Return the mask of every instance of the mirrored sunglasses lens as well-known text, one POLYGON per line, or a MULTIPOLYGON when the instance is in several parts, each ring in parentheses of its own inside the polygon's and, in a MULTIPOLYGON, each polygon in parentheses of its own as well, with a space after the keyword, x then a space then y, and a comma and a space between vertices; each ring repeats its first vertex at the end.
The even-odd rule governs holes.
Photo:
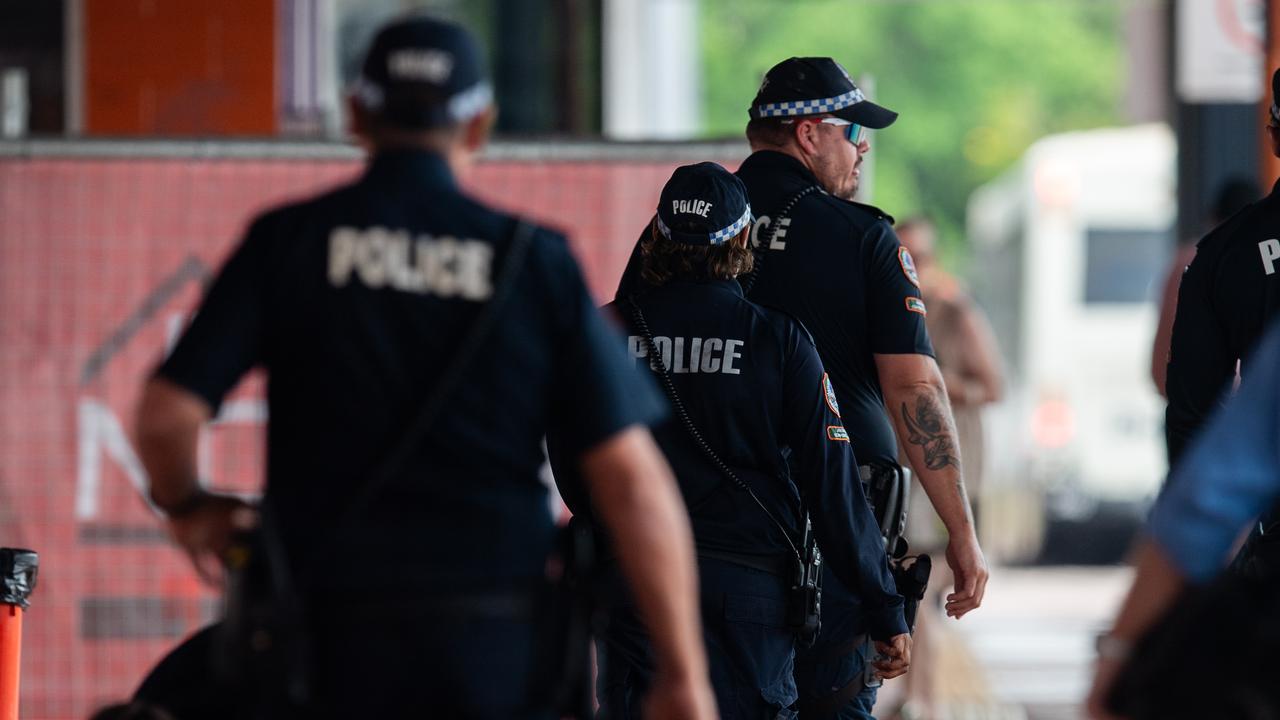
POLYGON ((855 123, 845 126, 845 136, 852 144, 860 144, 863 134, 863 126, 855 123))

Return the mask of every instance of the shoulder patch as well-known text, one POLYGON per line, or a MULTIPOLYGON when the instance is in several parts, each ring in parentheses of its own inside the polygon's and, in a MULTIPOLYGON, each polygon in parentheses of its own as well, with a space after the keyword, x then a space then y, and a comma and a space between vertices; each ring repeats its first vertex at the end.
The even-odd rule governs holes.
POLYGON ((919 279, 916 267, 913 258, 906 247, 900 247, 898 251, 898 257, 900 265, 904 274, 911 283, 918 288, 920 287, 919 279))
POLYGON ((837 418, 841 417, 839 408, 835 392, 829 378, 829 374, 824 373, 822 378, 823 392, 826 402, 830 410, 837 418))
POLYGON ((927 316, 927 309, 924 301, 919 298, 913 297, 906 297, 905 302, 906 310, 917 313, 923 316, 927 316))
POLYGON ((846 429, 841 426, 827 426, 827 434, 829 439, 833 441, 837 441, 850 442, 849 437, 846 429))

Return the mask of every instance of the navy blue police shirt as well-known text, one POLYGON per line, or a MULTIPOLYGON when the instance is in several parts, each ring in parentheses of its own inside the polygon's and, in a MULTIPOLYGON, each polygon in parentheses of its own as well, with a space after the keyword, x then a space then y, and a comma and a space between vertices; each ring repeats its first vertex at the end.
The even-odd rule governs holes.
MULTIPOLYGON (((747 158, 735 174, 746 184, 749 201, 758 218, 752 232, 758 267, 753 280, 743 278, 753 302, 783 310, 799 319, 813 335, 843 411, 843 420, 861 461, 897 462, 898 450, 893 428, 887 417, 874 354, 934 354, 925 325, 925 309, 912 260, 891 229, 891 218, 872 206, 842 200, 818 190, 803 196, 774 229, 774 218, 796 194, 818 185, 816 177, 795 158, 776 151, 758 151, 747 158)), ((617 292, 619 299, 642 288, 638 243, 617 292)))
MULTIPOLYGON (((156 373, 203 397, 214 410, 251 367, 264 367, 268 376, 267 495, 273 502, 287 550, 294 563, 327 546, 329 532, 362 482, 400 440, 490 294, 513 237, 516 219, 483 206, 459 190, 443 158, 423 150, 379 153, 359 181, 311 200, 275 209, 257 218, 210 288, 194 321, 156 373)), ((566 446, 575 455, 633 424, 646 424, 662 416, 666 403, 629 368, 621 339, 601 318, 562 235, 538 228, 519 272, 514 291, 436 424, 403 470, 376 499, 328 568, 350 566, 332 581, 452 588, 460 583, 514 580, 541 576, 554 531, 546 487, 540 478, 545 430, 553 423, 561 427, 566 446)))
POLYGON ((1221 404, 1240 360, 1242 376, 1248 373, 1251 352, 1280 306, 1280 181, 1267 197, 1251 204, 1208 233, 1198 244, 1196 254, 1183 275, 1173 324, 1167 378, 1166 436, 1170 463, 1174 465, 1210 414, 1221 404))
MULTIPOLYGON (((905 631, 901 599, 888 568, 880 533, 857 478, 857 465, 834 396, 811 338, 795 320, 746 300, 737 281, 683 280, 652 289, 635 297, 678 395, 695 427, 720 458, 749 486, 799 547, 802 496, 829 567, 864 600, 872 633, 882 640, 905 631)), ((790 552, 786 537, 747 493, 730 483, 702 452, 677 416, 654 428, 655 436, 671 463, 688 506, 698 549, 775 559, 790 552)), ((628 326, 627 350, 637 369, 653 371, 647 341, 634 322, 629 299, 608 305, 628 326)))

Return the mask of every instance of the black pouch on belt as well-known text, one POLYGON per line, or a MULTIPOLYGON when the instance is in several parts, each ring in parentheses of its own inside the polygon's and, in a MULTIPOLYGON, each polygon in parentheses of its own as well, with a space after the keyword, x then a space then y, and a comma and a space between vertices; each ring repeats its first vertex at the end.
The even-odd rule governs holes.
POLYGON ((547 707, 555 709, 561 718, 592 718, 594 694, 591 654, 591 637, 596 625, 599 606, 597 588, 600 568, 593 529, 588 522, 576 517, 560 531, 546 587, 538 607, 535 641, 535 675, 530 684, 534 694, 531 705, 536 708, 547 707))

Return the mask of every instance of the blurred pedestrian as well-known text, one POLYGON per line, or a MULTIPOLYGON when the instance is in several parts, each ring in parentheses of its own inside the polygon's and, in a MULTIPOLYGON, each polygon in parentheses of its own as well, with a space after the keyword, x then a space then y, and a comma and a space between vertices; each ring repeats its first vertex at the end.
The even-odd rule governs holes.
POLYGON ((616 550, 654 644, 656 669, 648 700, 650 718, 714 718, 700 629, 691 533, 674 481, 645 426, 662 416, 662 399, 628 367, 621 341, 602 321, 562 236, 482 205, 457 185, 487 137, 494 115, 480 48, 459 25, 415 16, 382 28, 373 41, 350 104, 356 133, 372 148, 366 173, 355 182, 318 197, 271 210, 256 219, 209 289, 194 320, 144 389, 138 420, 139 451, 152 481, 151 498, 167 516, 173 537, 210 580, 251 507, 236 497, 205 491, 196 476, 196 437, 246 371, 261 365, 268 376, 268 465, 260 534, 275 620, 300 625, 305 644, 266 648, 277 661, 295 660, 311 673, 288 673, 288 687, 266 687, 253 716, 547 718, 558 716, 539 678, 562 658, 541 650, 538 633, 553 623, 541 613, 555 529, 539 474, 542 436, 556 425, 569 457, 579 464, 601 520, 617 540, 616 550))
MULTIPOLYGON (((1096 718, 1113 718, 1108 699, 1112 686, 1134 647, 1168 612, 1188 584, 1204 584, 1222 571, 1234 542, 1252 519, 1280 499, 1280 325, 1274 325, 1253 354, 1251 371, 1244 376, 1239 391, 1192 442, 1152 511, 1146 538, 1136 554, 1137 566, 1133 584, 1109 633, 1100 639, 1098 663, 1088 701, 1089 713, 1096 718)), ((1274 681, 1280 669, 1280 647, 1258 647, 1260 637, 1275 637, 1280 620, 1280 607, 1267 603, 1261 617, 1241 616, 1205 618, 1227 628, 1225 635, 1216 628, 1189 628, 1186 645, 1165 648, 1160 661, 1179 665, 1180 674, 1163 679, 1163 698, 1147 698, 1144 704, 1167 708, 1158 715, 1162 720, 1197 717, 1280 718, 1280 686, 1274 681), (1253 708, 1248 715, 1238 709, 1242 706, 1253 708)), ((1263 588, 1273 596, 1280 588, 1280 572, 1260 572, 1263 588)))
MULTIPOLYGON (((629 329, 628 348, 637 365, 661 379, 677 416, 655 429, 655 436, 672 465, 689 508, 697 546, 705 637, 718 707, 726 718, 784 717, 798 697, 793 675, 795 636, 811 638, 817 631, 819 597, 791 592, 799 577, 817 578, 821 569, 809 560, 807 519, 832 571, 863 599, 870 634, 884 658, 874 670, 881 678, 903 675, 910 661, 911 638, 883 548, 879 526, 864 496, 848 435, 839 418, 834 392, 808 333, 791 316, 746 301, 736 277, 750 270, 753 260, 748 241, 752 216, 742 181, 713 162, 679 167, 665 186, 643 255, 642 271, 657 287, 609 305, 629 329)), ((653 679, 647 639, 625 588, 614 583, 609 621, 602 645, 601 705, 610 720, 638 718, 634 701, 653 679)))
MULTIPOLYGON (((927 310, 926 323, 954 415, 975 524, 979 530, 986 439, 983 428, 983 408, 1001 400, 1005 383, 999 348, 986 316, 959 279, 945 270, 936 258, 936 226, 926 216, 913 216, 894 226, 900 240, 914 261, 927 310)), ((939 666, 940 634, 946 632, 931 615, 950 579, 944 569, 931 583, 917 618, 912 672, 906 677, 905 708, 913 717, 937 718, 936 693, 939 666)), ((936 519, 918 483, 911 493, 907 533, 912 552, 937 553, 945 543, 936 519)))
MULTIPOLYGON (((791 313, 813 334, 819 354, 831 380, 865 483, 899 483, 906 474, 898 463, 899 439, 949 534, 946 557, 957 579, 945 605, 948 615, 959 618, 981 604, 988 574, 973 524, 961 468, 959 443, 945 387, 930 345, 915 265, 892 230, 892 219, 880 209, 854 201, 865 155, 871 150, 865 130, 889 127, 898 114, 868 100, 841 65, 828 56, 786 59, 769 70, 748 110, 747 138, 753 151, 737 171, 759 216, 752 232, 756 269, 743 282, 747 300, 791 313)), ((830 572, 824 574, 823 632, 814 646, 798 651, 796 676, 802 717, 868 718, 879 684, 865 669, 874 650, 862 640, 868 621, 858 593, 830 572)), ((644 288, 640 245, 649 235, 644 231, 617 290, 619 300, 644 288)))
POLYGON ((936 257, 936 229, 932 221, 923 216, 915 216, 898 223, 896 229, 900 240, 915 261, 922 296, 928 309, 926 322, 938 365, 944 380, 956 425, 975 524, 979 522, 979 508, 985 468, 985 439, 982 416, 983 408, 1002 399, 1005 381, 1000 351, 988 319, 959 279, 942 267, 936 257))

